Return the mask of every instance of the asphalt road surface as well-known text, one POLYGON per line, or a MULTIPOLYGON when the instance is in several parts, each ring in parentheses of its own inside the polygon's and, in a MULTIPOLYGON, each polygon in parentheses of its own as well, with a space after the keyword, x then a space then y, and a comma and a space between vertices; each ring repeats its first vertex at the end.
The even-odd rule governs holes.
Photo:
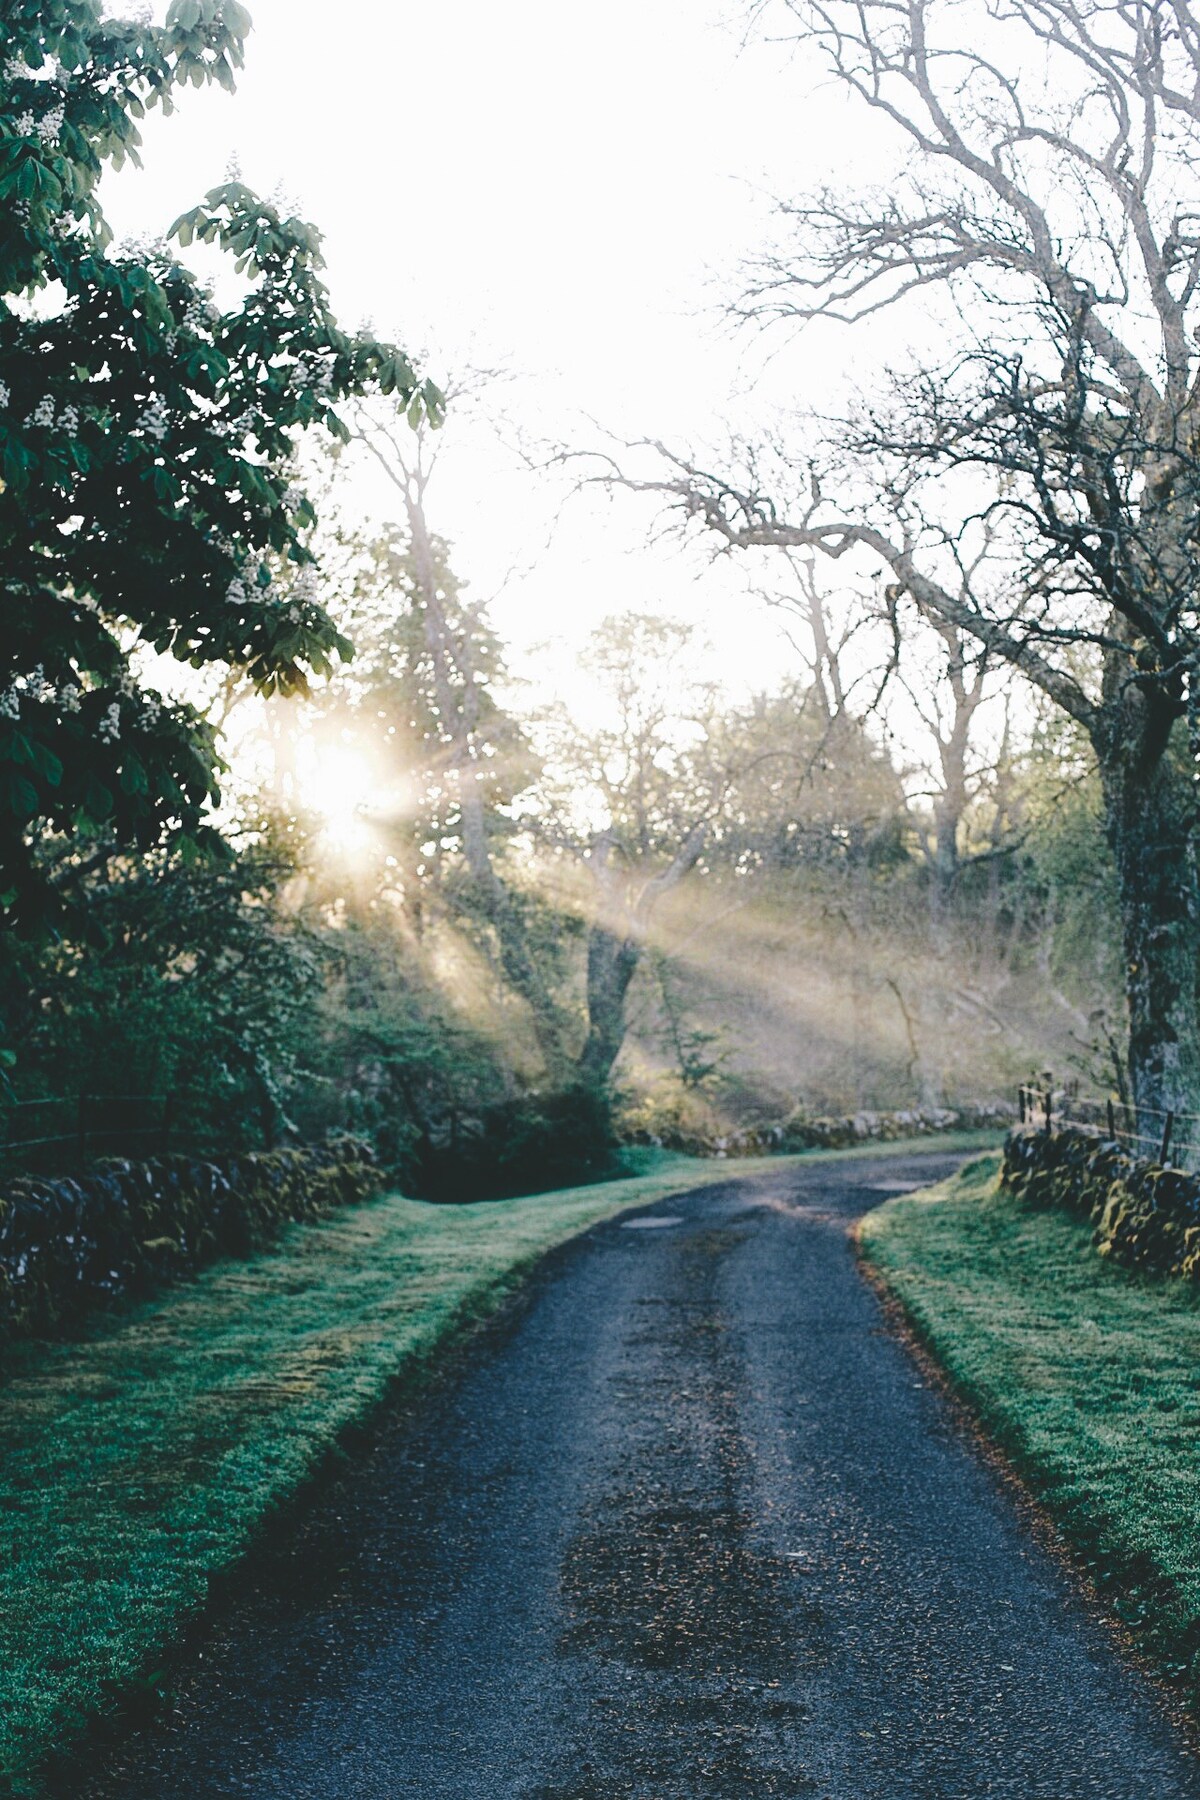
POLYGON ((191 1652, 171 1707, 68 1789, 78 1800, 619 1800, 1094 1800, 1200 1798, 1200 1765, 1174 1732, 1151 1685, 1127 1664, 1057 1561, 1034 1542, 1016 1504, 890 1331, 852 1259, 846 1226, 891 1184, 931 1180, 960 1160, 937 1154, 793 1167, 684 1196, 599 1228, 549 1262, 520 1312, 409 1414, 398 1414, 297 1525, 191 1652))

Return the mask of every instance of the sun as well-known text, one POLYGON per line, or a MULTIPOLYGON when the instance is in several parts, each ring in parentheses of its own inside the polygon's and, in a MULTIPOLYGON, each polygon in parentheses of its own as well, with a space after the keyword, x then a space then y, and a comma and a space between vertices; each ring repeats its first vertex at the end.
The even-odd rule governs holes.
POLYGON ((346 860, 361 860, 372 848, 376 833, 371 819, 379 798, 378 780, 367 757, 347 746, 310 743, 305 744, 298 759, 297 788, 302 805, 320 820, 320 839, 329 851, 346 860))

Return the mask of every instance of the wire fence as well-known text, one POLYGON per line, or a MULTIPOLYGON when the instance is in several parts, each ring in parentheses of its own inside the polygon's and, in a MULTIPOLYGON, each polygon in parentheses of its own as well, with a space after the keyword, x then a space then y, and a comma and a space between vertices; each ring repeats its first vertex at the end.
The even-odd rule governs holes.
POLYGON ((1021 1124, 1050 1131, 1064 1124, 1119 1145, 1135 1157, 1164 1165, 1192 1168, 1200 1164, 1200 1113, 1141 1105, 1118 1093, 1104 1095, 1080 1093, 1080 1083, 1071 1081, 1058 1088, 1049 1075, 1039 1080, 1022 1084, 1018 1091, 1018 1110, 1021 1124))
POLYGON ((82 1092, 68 1096, 54 1096, 0 1103, 0 1170, 6 1172, 60 1173, 105 1155, 159 1156, 178 1146, 180 1132, 180 1098, 173 1093, 129 1095, 82 1092))

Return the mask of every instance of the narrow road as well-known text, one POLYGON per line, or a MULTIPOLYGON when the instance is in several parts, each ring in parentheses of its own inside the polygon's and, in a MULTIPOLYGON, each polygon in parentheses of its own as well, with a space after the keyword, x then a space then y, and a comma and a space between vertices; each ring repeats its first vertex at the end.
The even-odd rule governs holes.
POLYGON ((1124 1663, 1063 1572, 1030 1538, 1013 1503, 893 1336, 853 1263, 846 1227, 891 1184, 932 1180, 961 1160, 937 1153, 791 1168, 695 1193, 599 1228, 550 1262, 520 1314, 412 1415, 392 1422, 199 1645, 169 1715, 134 1734, 71 1795, 81 1800, 608 1800, 1093 1800, 1198 1800, 1200 1767, 1173 1732, 1150 1685, 1124 1663))

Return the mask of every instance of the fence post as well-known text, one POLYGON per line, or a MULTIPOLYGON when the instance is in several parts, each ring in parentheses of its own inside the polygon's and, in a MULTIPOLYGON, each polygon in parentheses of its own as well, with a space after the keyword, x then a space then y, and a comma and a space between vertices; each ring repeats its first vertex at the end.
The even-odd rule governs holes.
POLYGON ((1110 1097, 1107 1102, 1107 1116, 1108 1132, 1109 1138, 1115 1141, 1116 1137, 1115 1115, 1113 1102, 1110 1097))
POLYGON ((1163 1132, 1160 1153, 1160 1163, 1165 1165, 1168 1157, 1174 1121, 1174 1114, 1173 1110, 1167 1110, 1163 1132))
POLYGON ((1018 1088, 1019 1121, 1022 1126, 1026 1123, 1026 1089, 1023 1083, 1018 1088))
POLYGON ((87 1140, 86 1119, 86 1110, 87 1096, 82 1090, 77 1097, 77 1152, 81 1163, 86 1160, 86 1144, 87 1140))
POLYGON ((1044 1126, 1045 1135, 1049 1137, 1052 1133, 1053 1101, 1052 1088, 1047 1087, 1044 1094, 1045 1119, 1044 1126))

